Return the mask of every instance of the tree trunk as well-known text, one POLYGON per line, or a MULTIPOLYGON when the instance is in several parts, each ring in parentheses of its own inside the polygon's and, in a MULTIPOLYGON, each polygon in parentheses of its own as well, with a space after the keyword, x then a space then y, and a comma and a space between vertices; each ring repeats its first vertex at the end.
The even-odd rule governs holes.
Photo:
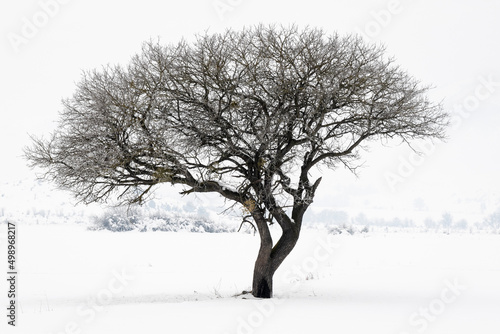
POLYGON ((260 251, 255 264, 253 276, 252 293, 254 297, 261 298, 271 298, 273 293, 273 277, 275 270, 273 270, 270 254, 265 254, 268 252, 262 252, 260 251))
POLYGON ((261 247, 255 264, 253 277, 252 292, 252 296, 259 298, 271 298, 273 295, 273 278, 274 274, 286 257, 287 257, 294 247, 298 239, 298 234, 293 231, 284 231, 280 239, 274 247, 273 247, 267 243, 261 243, 261 247))

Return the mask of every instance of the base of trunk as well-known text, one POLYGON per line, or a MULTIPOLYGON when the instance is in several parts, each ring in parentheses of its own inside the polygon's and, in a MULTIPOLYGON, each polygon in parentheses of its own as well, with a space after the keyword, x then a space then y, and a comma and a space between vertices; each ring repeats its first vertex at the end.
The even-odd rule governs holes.
POLYGON ((252 295, 257 298, 271 298, 272 296, 272 278, 266 278, 262 277, 262 278, 256 280, 253 285, 252 295))

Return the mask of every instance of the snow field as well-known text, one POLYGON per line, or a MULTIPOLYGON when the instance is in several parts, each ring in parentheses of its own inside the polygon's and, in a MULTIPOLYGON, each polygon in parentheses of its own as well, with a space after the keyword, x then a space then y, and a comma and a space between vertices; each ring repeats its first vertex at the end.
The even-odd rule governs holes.
MULTIPOLYGON (((296 248, 275 275, 275 299, 257 300, 248 295, 233 296, 250 288, 253 265, 259 244, 258 237, 246 234, 210 234, 155 232, 127 232, 87 231, 84 225, 22 225, 18 227, 19 265, 19 326, 13 329, 1 324, 6 333, 34 333, 49 334, 72 333, 305 333, 497 333, 500 329, 500 256, 500 235, 377 233, 332 236, 317 230, 305 230, 296 248)), ((7 291, 6 282, 1 281, 0 291, 7 291)))

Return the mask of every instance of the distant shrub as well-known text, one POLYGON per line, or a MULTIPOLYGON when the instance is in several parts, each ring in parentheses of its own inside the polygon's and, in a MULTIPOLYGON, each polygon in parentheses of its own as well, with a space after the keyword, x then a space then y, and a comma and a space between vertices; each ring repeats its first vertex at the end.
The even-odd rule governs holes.
POLYGON ((495 232, 500 232, 500 208, 499 208, 485 219, 483 223, 483 225, 484 225, 492 231, 495 232))
POLYGON ((131 231, 137 228, 139 223, 139 219, 135 215, 129 216, 124 216, 117 213, 110 214, 108 213, 94 219, 93 224, 90 228, 92 230, 108 230, 114 232, 120 232, 131 231))
POLYGON ((201 233, 216 233, 235 232, 235 227, 220 223, 217 223, 205 217, 189 216, 182 216, 177 214, 153 215, 154 216, 128 215, 123 212, 115 212, 113 213, 107 213, 99 217, 95 218, 93 224, 90 228, 92 230, 108 230, 114 232, 123 232, 136 230, 142 232, 152 231, 177 232, 181 231, 201 233))
POLYGON ((362 230, 358 231, 355 226, 351 225, 343 224, 340 226, 332 226, 328 228, 328 233, 330 234, 334 234, 334 235, 346 233, 350 235, 353 235, 360 232, 361 233, 365 233, 369 232, 368 226, 365 226, 362 230))

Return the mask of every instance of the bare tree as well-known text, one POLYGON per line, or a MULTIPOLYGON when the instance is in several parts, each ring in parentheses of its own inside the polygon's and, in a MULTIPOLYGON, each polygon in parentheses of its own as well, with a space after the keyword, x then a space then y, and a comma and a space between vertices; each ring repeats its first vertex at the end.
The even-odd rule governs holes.
POLYGON ((296 27, 257 26, 239 31, 230 30, 222 34, 197 36, 196 42, 164 46, 154 42, 145 43, 142 52, 135 56, 127 67, 107 67, 84 74, 72 98, 65 100, 59 127, 49 140, 37 139, 25 153, 32 166, 42 167, 46 172, 42 177, 56 182, 60 187, 72 190, 77 198, 86 203, 107 200, 111 195, 127 203, 142 202, 152 187, 160 183, 183 184, 183 193, 214 192, 242 207, 247 214, 243 219, 259 232, 261 244, 254 270, 252 295, 267 298, 272 297, 274 273, 294 247, 299 237, 304 214, 311 204, 322 177, 311 180, 313 170, 320 166, 331 168, 342 165, 354 170, 361 146, 371 140, 398 137, 405 141, 420 138, 442 138, 447 116, 439 105, 431 103, 424 94, 429 90, 384 56, 384 47, 368 44, 356 36, 326 35, 322 30, 309 28, 301 30, 296 27), (283 229, 280 239, 274 244, 268 227, 275 222, 283 229))

